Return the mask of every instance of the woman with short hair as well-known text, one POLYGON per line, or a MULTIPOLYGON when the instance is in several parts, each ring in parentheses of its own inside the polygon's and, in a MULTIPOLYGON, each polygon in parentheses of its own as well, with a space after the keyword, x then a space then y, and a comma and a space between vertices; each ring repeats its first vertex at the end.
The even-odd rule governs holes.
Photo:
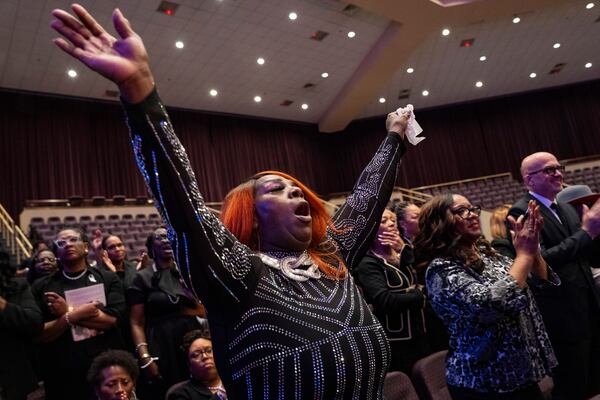
POLYGON ((135 391, 139 371, 134 358, 128 352, 121 350, 109 350, 97 356, 93 361, 89 369, 87 376, 87 380, 93 388, 98 400, 130 400, 137 399, 135 391))

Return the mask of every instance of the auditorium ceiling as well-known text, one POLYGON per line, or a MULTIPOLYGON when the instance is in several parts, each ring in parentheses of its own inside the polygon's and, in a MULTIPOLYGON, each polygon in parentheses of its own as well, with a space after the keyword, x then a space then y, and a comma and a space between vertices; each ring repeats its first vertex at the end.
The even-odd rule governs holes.
MULTIPOLYGON (((319 124, 322 132, 343 130, 351 120, 385 114, 401 104, 412 103, 417 110, 591 80, 600 78, 600 0, 457 0, 355 0, 351 1, 319 0, 174 0, 175 6, 156 0, 85 0, 80 3, 87 7, 105 27, 111 27, 110 17, 113 7, 120 8, 146 43, 161 96, 167 105, 179 108, 263 117, 319 124)), ((51 39, 56 36, 49 26, 51 9, 68 7, 71 2, 59 0, 0 0, 0 88, 115 101, 115 87, 108 81, 92 73, 53 46, 51 39)))

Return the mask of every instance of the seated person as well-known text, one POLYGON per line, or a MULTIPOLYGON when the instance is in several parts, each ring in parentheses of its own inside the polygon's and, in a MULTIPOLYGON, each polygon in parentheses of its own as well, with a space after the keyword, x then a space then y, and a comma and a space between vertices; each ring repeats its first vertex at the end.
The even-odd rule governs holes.
POLYGON ((139 375, 139 371, 135 359, 128 352, 121 350, 109 350, 97 356, 93 361, 88 372, 87 379, 89 384, 93 387, 97 400, 124 400, 137 399, 135 392, 136 379, 139 375))
POLYGON ((227 397, 223 384, 217 372, 213 355, 212 344, 209 330, 194 330, 189 332, 184 336, 183 341, 182 348, 185 353, 189 369, 191 379, 187 381, 182 385, 175 388, 168 393, 167 400, 183 400, 226 399, 227 397))

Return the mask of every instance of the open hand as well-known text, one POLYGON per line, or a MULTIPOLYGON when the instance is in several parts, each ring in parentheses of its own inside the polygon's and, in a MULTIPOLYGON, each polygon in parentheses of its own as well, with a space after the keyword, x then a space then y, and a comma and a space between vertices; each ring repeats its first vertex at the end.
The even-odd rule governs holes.
POLYGON ((133 30, 129 22, 118 9, 114 10, 112 17, 114 26, 121 39, 118 39, 108 33, 93 17, 85 8, 77 4, 73 4, 72 9, 74 16, 61 9, 55 9, 51 14, 56 18, 51 24, 52 28, 61 34, 64 38, 54 39, 54 43, 65 52, 83 63, 91 69, 117 84, 121 90, 121 94, 128 102, 135 103, 141 101, 150 93, 153 87, 153 79, 148 62, 148 56, 141 38, 133 30))
POLYGON ((525 219, 525 215, 520 216, 516 221, 513 216, 508 216, 508 220, 511 226, 511 231, 514 232, 513 239, 513 244, 518 255, 520 253, 538 257, 540 252, 539 239, 539 234, 543 228, 544 220, 535 201, 531 200, 528 204, 527 219, 525 219))

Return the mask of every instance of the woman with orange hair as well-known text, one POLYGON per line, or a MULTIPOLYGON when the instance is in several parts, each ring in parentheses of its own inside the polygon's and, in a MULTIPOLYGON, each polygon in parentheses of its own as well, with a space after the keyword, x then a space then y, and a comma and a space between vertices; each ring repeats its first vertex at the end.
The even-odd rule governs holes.
POLYGON ((403 138, 410 112, 391 113, 386 123, 389 133, 361 175, 352 193, 331 220, 316 196, 298 180, 277 171, 261 173, 233 190, 226 198, 222 224, 205 205, 185 151, 175 134, 156 90, 143 43, 119 10, 114 11, 113 20, 120 39, 110 36, 82 6, 73 5, 74 16, 56 9, 52 26, 68 40, 56 39, 55 43, 66 52, 117 84, 121 92, 137 162, 168 228, 168 235, 177 255, 177 263, 187 286, 207 307, 216 365, 230 398, 293 399, 380 399, 389 360, 389 349, 384 331, 363 300, 347 270, 357 264, 370 246, 394 184, 400 158, 404 151, 403 138))

